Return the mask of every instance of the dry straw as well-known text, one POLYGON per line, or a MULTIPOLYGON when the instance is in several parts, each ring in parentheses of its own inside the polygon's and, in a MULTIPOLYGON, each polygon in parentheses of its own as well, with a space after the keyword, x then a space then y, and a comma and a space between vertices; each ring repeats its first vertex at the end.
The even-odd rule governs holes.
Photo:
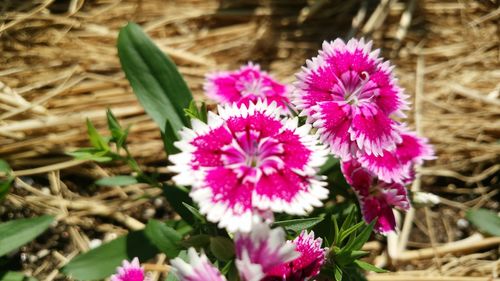
POLYGON ((294 74, 306 58, 314 54, 322 40, 342 36, 364 36, 372 38, 397 67, 400 82, 414 99, 414 111, 409 113, 412 127, 431 139, 437 150, 438 160, 421 169, 422 177, 413 188, 436 192, 442 197, 442 207, 427 210, 406 217, 404 230, 400 235, 389 239, 389 255, 384 253, 379 242, 372 251, 380 255, 374 260, 380 265, 392 265, 399 273, 370 276, 369 280, 464 280, 490 280, 498 274, 498 255, 488 249, 498 247, 498 240, 478 239, 477 234, 457 229, 456 219, 468 208, 485 206, 498 209, 497 193, 500 147, 500 40, 499 35, 500 11, 494 1, 405 1, 310 1, 288 0, 249 1, 161 0, 135 1, 108 0, 24 1, 5 0, 0 2, 0 156, 12 165, 17 176, 14 192, 7 197, 5 213, 27 208, 33 212, 55 214, 72 242, 69 250, 50 249, 50 254, 36 263, 36 267, 26 266, 26 272, 51 280, 60 277, 58 270, 74 255, 89 248, 89 228, 105 237, 144 227, 131 210, 149 202, 143 196, 156 196, 161 191, 142 185, 104 189, 94 194, 78 191, 85 188, 76 178, 94 179, 116 173, 128 173, 126 167, 116 166, 103 168, 95 164, 72 160, 63 153, 88 145, 84 122, 89 117, 102 130, 105 126, 105 109, 110 107, 123 124, 132 126, 129 148, 146 169, 162 172, 165 159, 158 130, 137 103, 120 69, 115 44, 119 28, 129 21, 139 22, 162 49, 175 60, 198 100, 202 99, 202 82, 206 71, 233 68, 249 60, 257 60, 284 82, 292 82, 294 74), (48 182, 48 189, 41 189, 40 177, 48 182), (425 249, 408 251, 407 246, 425 249), (416 238, 411 233, 423 234, 416 238))

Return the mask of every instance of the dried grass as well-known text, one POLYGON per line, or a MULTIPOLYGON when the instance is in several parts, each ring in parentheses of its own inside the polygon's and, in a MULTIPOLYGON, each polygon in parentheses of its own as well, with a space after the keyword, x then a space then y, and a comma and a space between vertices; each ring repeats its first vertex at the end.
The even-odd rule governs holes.
POLYGON ((88 145, 84 123, 86 117, 92 119, 99 129, 105 128, 105 109, 110 107, 123 124, 132 125, 129 147, 145 168, 161 172, 165 160, 157 128, 138 105, 119 66, 115 46, 118 29, 128 21, 139 22, 162 49, 174 59, 198 99, 203 99, 201 87, 205 72, 233 68, 249 60, 256 60, 283 81, 292 82, 294 74, 307 57, 314 55, 321 41, 339 36, 369 36, 396 65, 401 84, 415 100, 414 111, 409 113, 411 126, 430 138, 440 158, 421 169, 421 177, 414 188, 435 192, 442 197, 443 207, 423 210, 406 217, 406 231, 389 239, 389 256, 382 253, 375 261, 402 271, 395 274, 369 276, 371 280, 485 280, 498 276, 498 253, 483 250, 498 247, 498 242, 473 250, 478 252, 460 258, 462 251, 451 251, 441 255, 435 255, 437 245, 466 238, 472 233, 457 229, 457 220, 468 208, 484 206, 498 210, 498 179, 500 148, 500 11, 494 1, 411 0, 404 3, 393 0, 381 0, 379 4, 368 1, 313 1, 310 5, 300 0, 238 1, 207 1, 199 0, 159 1, 81 0, 47 1, 3 1, 0 5, 0 49, 0 158, 6 159, 15 169, 17 187, 7 198, 7 211, 27 208, 33 212, 55 214, 70 238, 69 249, 51 249, 51 254, 38 262, 38 269, 30 273, 50 280, 61 277, 57 270, 73 256, 89 247, 88 229, 94 228, 103 235, 119 234, 129 229, 141 229, 142 223, 130 210, 149 202, 141 197, 158 195, 159 191, 142 185, 105 189, 98 193, 80 192, 85 186, 71 177, 95 178, 128 171, 125 167, 108 167, 104 169, 95 164, 72 160, 63 153, 88 145), (407 246, 423 245, 426 256, 407 259, 407 246), (48 190, 38 183, 42 178, 47 181, 48 190), (479 278, 457 276, 484 276, 479 278))

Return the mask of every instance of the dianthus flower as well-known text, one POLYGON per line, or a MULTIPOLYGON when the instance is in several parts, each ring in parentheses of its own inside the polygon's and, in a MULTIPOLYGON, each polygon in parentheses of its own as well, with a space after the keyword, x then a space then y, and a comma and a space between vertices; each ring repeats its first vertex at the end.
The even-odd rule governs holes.
POLYGON ((204 253, 198 254, 194 248, 188 248, 188 255, 189 263, 188 263, 180 258, 176 258, 170 261, 174 274, 176 274, 181 281, 226 281, 226 279, 219 271, 219 270, 212 265, 204 253))
POLYGON ((332 42, 324 42, 322 48, 317 57, 307 61, 307 65, 296 75, 298 80, 295 84, 296 89, 293 96, 292 101, 301 112, 318 130, 321 140, 330 147, 331 152, 345 161, 348 160, 359 151, 368 155, 382 155, 384 150, 392 150, 401 139, 396 129, 397 123, 390 117, 393 115, 404 116, 402 111, 408 108, 402 89, 396 85, 396 80, 393 76, 390 63, 379 58, 379 50, 371 50, 372 41, 366 43, 362 40, 352 39, 345 43, 340 38, 332 42))
POLYGON ((182 152, 168 158, 173 164, 170 169, 179 174, 172 178, 178 185, 192 185, 191 197, 199 204, 201 214, 207 214, 207 219, 232 232, 238 231, 250 232, 253 217, 264 211, 285 212, 290 214, 303 215, 312 210, 314 206, 322 206, 321 200, 327 197, 328 192, 323 181, 316 174, 317 168, 324 163, 327 152, 324 146, 319 145, 315 136, 309 134, 311 126, 307 124, 299 127, 297 119, 281 119, 275 103, 267 104, 260 100, 255 104, 251 101, 248 106, 229 105, 218 108, 218 115, 208 112, 208 125, 196 119, 192 120, 192 129, 186 128, 180 131, 181 140, 175 144, 182 152))
POLYGON ((284 280, 291 281, 302 281, 307 280, 319 274, 321 267, 324 263, 325 259, 326 250, 320 246, 322 245, 322 238, 314 239, 314 232, 302 231, 300 235, 292 241, 287 242, 296 246, 295 250, 300 253, 300 256, 292 261, 282 264, 271 269, 266 273, 266 277, 261 280, 264 281, 280 281, 284 280))
POLYGON ((144 269, 140 266, 138 258, 134 258, 131 263, 126 260, 123 261, 122 266, 117 268, 117 273, 111 276, 110 280, 113 281, 142 281, 146 280, 145 277, 144 269))
POLYGON ((380 180, 372 173, 362 167, 360 163, 353 159, 342 163, 341 168, 346 180, 352 187, 358 199, 364 220, 368 223, 378 218, 374 228, 377 232, 386 233, 393 231, 396 227, 395 217, 392 208, 394 207, 406 211, 410 208, 406 187, 399 183, 388 183, 380 180))
POLYGON ((300 256, 299 252, 295 251, 296 245, 292 243, 286 243, 284 230, 281 228, 270 229, 269 225, 260 222, 254 223, 251 233, 236 233, 235 238, 236 265, 243 281, 258 281, 263 280, 267 273, 276 266, 295 260, 300 256))
POLYGON ((422 164, 424 160, 431 160, 435 158, 432 147, 428 143, 428 139, 419 137, 414 133, 408 131, 403 127, 400 134, 402 139, 393 151, 384 151, 383 155, 376 156, 374 155, 361 155, 358 159, 362 166, 378 176, 377 177, 381 180, 387 182, 394 182, 407 184, 414 180, 414 166, 422 164))
POLYGON ((213 99, 220 104, 229 104, 236 103, 239 105, 244 104, 248 106, 250 101, 256 103, 258 99, 266 99, 270 103, 275 100, 279 108, 286 111, 289 101, 287 97, 288 93, 288 87, 276 81, 268 74, 261 70, 258 64, 249 63, 243 66, 238 70, 230 72, 219 72, 207 75, 204 89, 208 97, 213 99))

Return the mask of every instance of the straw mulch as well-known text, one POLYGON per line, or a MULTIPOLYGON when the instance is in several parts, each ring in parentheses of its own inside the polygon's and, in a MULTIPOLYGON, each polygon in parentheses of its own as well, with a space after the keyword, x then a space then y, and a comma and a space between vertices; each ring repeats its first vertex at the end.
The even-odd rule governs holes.
POLYGON ((21 263, 13 266, 35 276, 49 280, 62 278, 58 270, 72 257, 103 240, 108 240, 131 229, 141 229, 149 217, 163 218, 170 216, 161 198, 152 199, 162 192, 141 184, 122 188, 97 188, 91 183, 100 177, 131 172, 122 165, 101 165, 73 160, 64 153, 88 145, 84 119, 89 118, 101 129, 105 129, 105 109, 110 108, 124 125, 132 125, 129 141, 132 153, 147 171, 165 173, 165 158, 158 130, 138 104, 120 68, 115 46, 118 30, 128 21, 139 22, 160 47, 174 59, 198 99, 202 101, 202 85, 205 72, 235 68, 249 60, 257 61, 282 81, 294 82, 293 75, 308 57, 314 56, 322 40, 353 36, 369 37, 395 65, 401 83, 413 99, 413 111, 409 112, 410 125, 434 144, 439 158, 425 165, 412 189, 430 191, 442 197, 440 206, 418 209, 401 220, 402 232, 388 237, 386 245, 382 238, 365 246, 373 252, 373 262, 399 272, 392 274, 371 275, 369 280, 490 280, 498 275, 498 238, 485 238, 473 230, 463 218, 466 209, 482 207, 498 210, 500 135, 500 10, 494 0, 470 1, 435 0, 398 2, 394 0, 368 1, 303 1, 295 0, 243 1, 185 0, 171 1, 69 0, 7 1, 0 2, 0 157, 10 163, 18 177, 12 192, 0 208, 1 220, 38 214, 54 214, 60 223, 45 235, 19 252, 21 263))

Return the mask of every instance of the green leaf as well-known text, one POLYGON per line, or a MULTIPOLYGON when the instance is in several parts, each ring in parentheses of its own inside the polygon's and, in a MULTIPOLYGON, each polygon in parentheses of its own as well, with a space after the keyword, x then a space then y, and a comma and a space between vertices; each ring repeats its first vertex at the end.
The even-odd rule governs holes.
POLYGON ((128 128, 124 130, 121 126, 116 118, 110 109, 107 109, 107 112, 106 112, 108 127, 112 137, 112 141, 116 143, 118 152, 120 150, 119 149, 125 146, 125 143, 128 136, 129 130, 129 128, 128 128))
POLYGON ((314 226, 324 220, 324 218, 322 217, 315 217, 313 218, 305 218, 301 219, 285 220, 276 222, 272 225, 277 226, 279 226, 284 227, 286 230, 290 230, 298 233, 302 231, 303 230, 308 229, 314 226))
POLYGON ((122 129, 122 128, 117 119, 113 114, 111 110, 108 108, 106 112, 107 121, 109 130, 111 131, 115 130, 117 131, 121 131, 122 129))
POLYGON ((226 237, 219 236, 215 237, 211 237, 210 240, 210 249, 213 255, 219 260, 223 261, 227 261, 234 257, 235 253, 234 244, 234 242, 230 239, 226 237))
POLYGON ((173 272, 169 272, 167 278, 166 277, 165 281, 180 281, 177 277, 173 272))
POLYGON ((185 114, 192 119, 198 119, 206 124, 207 120, 207 108, 205 103, 203 102, 200 108, 198 108, 195 101, 194 100, 190 103, 188 108, 184 109, 185 114))
POLYGON ((202 222, 204 222, 206 221, 204 216, 194 207, 184 202, 181 203, 186 207, 187 210, 193 214, 196 219, 202 222))
POLYGON ((389 272, 389 271, 379 268, 369 263, 359 260, 355 260, 354 263, 359 267, 364 270, 370 271, 378 273, 384 273, 389 272))
POLYGON ((181 219, 179 220, 168 220, 164 222, 166 225, 174 229, 183 237, 188 234, 193 230, 192 226, 190 225, 185 221, 181 219))
POLYGON ((342 271, 340 267, 336 265, 334 265, 334 276, 336 281, 341 281, 342 279, 343 272, 342 271))
POLYGON ((188 193, 188 191, 178 186, 166 185, 166 183, 163 187, 163 193, 173 210, 179 214, 188 224, 193 225, 196 220, 192 213, 186 207, 183 203, 190 204, 194 204, 191 198, 188 193))
POLYGON ((0 224, 0 256, 2 256, 33 240, 47 229, 54 220, 54 217, 46 215, 44 216, 26 219, 13 220, 0 224))
POLYGON ((10 176, 6 178, 8 179, 2 180, 0 180, 0 201, 3 200, 10 190, 14 177, 10 176))
POLYGON ((7 175, 11 173, 12 170, 11 169, 8 163, 4 160, 0 159, 0 172, 7 175))
POLYGON ((367 281, 367 280, 362 271, 356 266, 350 266, 342 268, 344 273, 345 273, 343 276, 343 280, 341 281, 367 281))
POLYGON ((184 112, 186 116, 191 118, 192 119, 199 119, 201 120, 198 109, 194 100, 192 100, 187 108, 184 109, 184 112))
POLYGON ((495 236, 500 236, 500 216, 496 213, 490 210, 484 209, 477 209, 473 210, 468 210, 466 214, 467 219, 473 224, 482 232, 495 236))
POLYGON ((184 114, 184 108, 188 107, 192 97, 191 93, 184 80, 174 63, 161 51, 141 29, 136 23, 129 23, 120 30, 118 38, 118 53, 123 71, 124 71, 139 101, 143 106, 145 110, 160 127, 163 132, 165 121, 169 119, 175 131, 179 130, 185 125, 189 125, 189 119, 184 114))
POLYGON ((357 212, 358 211, 354 208, 352 208, 347 217, 342 224, 342 225, 339 231, 342 232, 349 228, 352 224, 354 220, 355 216, 357 212))
POLYGON ((230 260, 230 261, 226 263, 222 269, 220 269, 221 274, 225 276, 225 274, 226 276, 233 265, 234 260, 230 260))
POLYGON ((37 281, 37 279, 33 277, 29 277, 24 275, 23 273, 19 272, 9 271, 5 271, 7 272, 0 272, 0 281, 37 281))
POLYGON ((334 238, 334 244, 337 245, 341 242, 339 242, 340 236, 340 232, 337 219, 335 215, 332 215, 331 218, 333 226, 334 238))
POLYGON ((196 235, 192 236, 185 240, 181 242, 182 245, 187 248, 192 247, 199 249, 200 248, 204 248, 204 247, 209 245, 211 236, 206 234, 198 234, 200 235, 196 235))
POLYGON ((125 186, 134 184, 138 183, 137 179, 132 176, 121 175, 117 176, 114 176, 110 177, 102 178, 96 181, 95 184, 101 186, 125 186))
POLYGON ((334 156, 329 155, 326 162, 321 166, 319 171, 318 174, 324 174, 332 169, 335 165, 339 164, 340 160, 336 158, 332 157, 334 156))
POLYGON ((146 236, 148 237, 157 248, 167 255, 167 257, 172 258, 176 257, 180 251, 179 243, 183 237, 178 232, 161 222, 157 220, 150 220, 147 225, 144 231, 146 236))
POLYGON ((168 119, 165 123, 164 131, 161 134, 162 139, 164 144, 164 149, 167 155, 167 157, 170 155, 180 152, 178 148, 174 146, 174 142, 178 141, 179 137, 177 133, 173 128, 172 125, 168 119))
POLYGON ((350 235, 356 231, 366 223, 363 220, 355 225, 345 230, 340 233, 338 242, 339 244, 343 242, 345 239, 346 238, 350 236, 350 235))
POLYGON ((103 151, 97 148, 91 147, 87 147, 85 148, 81 148, 71 152, 65 153, 79 160, 89 160, 99 162, 108 162, 114 159, 112 155, 110 155, 109 151, 103 151))
POLYGON ((200 119, 205 123, 209 122, 208 121, 208 110, 205 102, 202 102, 199 112, 200 114, 200 119))
POLYGON ((365 256, 369 254, 369 252, 356 250, 357 251, 353 251, 350 253, 350 257, 353 259, 357 259, 365 256))
POLYGON ((373 230, 373 228, 377 220, 377 218, 376 218, 368 225, 366 225, 360 233, 356 237, 356 239, 352 240, 350 240, 347 244, 345 248, 346 251, 349 251, 360 250, 365 243, 367 242, 371 235, 373 230))
POLYGON ((109 151, 109 148, 107 140, 102 136, 98 133, 96 129, 92 123, 88 118, 86 121, 88 134, 91 144, 96 148, 102 151, 109 151))
POLYGON ((143 231, 136 231, 120 237, 112 241, 78 256, 71 260, 67 265, 62 268, 62 272, 72 278, 79 280, 93 280, 102 279, 109 276, 115 272, 117 267, 121 264, 123 260, 131 260, 136 256, 143 262, 153 257, 158 253, 158 249, 152 244, 143 231))

